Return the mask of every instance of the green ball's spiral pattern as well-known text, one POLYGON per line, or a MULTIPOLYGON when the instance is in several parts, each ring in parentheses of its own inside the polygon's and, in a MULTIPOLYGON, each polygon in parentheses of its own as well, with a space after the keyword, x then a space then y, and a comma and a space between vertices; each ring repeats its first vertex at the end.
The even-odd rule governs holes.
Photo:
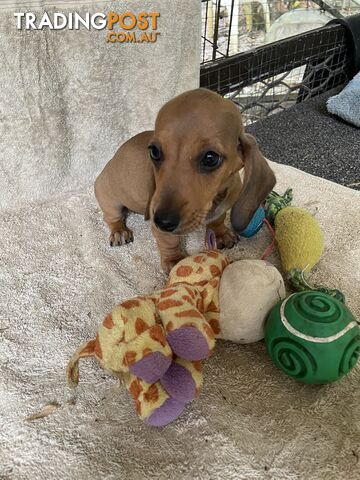
POLYGON ((269 349, 269 353, 276 365, 289 375, 295 378, 300 379, 312 374, 316 371, 316 363, 313 357, 300 343, 288 338, 279 338, 272 342, 269 349))
POLYGON ((338 303, 335 302, 332 297, 325 295, 315 291, 310 291, 308 292, 304 292, 289 299, 295 311, 300 315, 308 320, 313 322, 330 323, 334 323, 341 319, 343 315, 343 312, 338 303))
POLYGON ((342 376, 348 374, 355 365, 360 356, 360 336, 356 336, 358 337, 352 339, 346 347, 341 360, 339 368, 339 375, 342 376))

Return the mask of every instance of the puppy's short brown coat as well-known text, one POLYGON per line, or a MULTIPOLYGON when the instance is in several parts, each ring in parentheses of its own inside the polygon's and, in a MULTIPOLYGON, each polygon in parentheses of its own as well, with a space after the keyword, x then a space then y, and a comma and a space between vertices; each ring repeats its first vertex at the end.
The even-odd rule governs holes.
POLYGON ((224 221, 227 210, 231 208, 231 222, 235 232, 240 232, 246 227, 255 211, 275 184, 275 176, 260 151, 254 138, 245 133, 239 110, 233 102, 205 89, 196 89, 181 94, 164 105, 158 113, 154 131, 145 131, 135 136, 122 145, 100 174, 95 183, 95 193, 111 233, 110 240, 111 245, 120 245, 133 241, 133 235, 126 225, 126 215, 128 210, 143 214, 152 221, 152 231, 159 249, 163 268, 167 271, 184 256, 180 243, 180 237, 205 223, 216 233, 218 247, 232 247, 236 240, 236 234, 225 226, 224 221), (244 166, 244 181, 240 177, 239 172, 244 166))

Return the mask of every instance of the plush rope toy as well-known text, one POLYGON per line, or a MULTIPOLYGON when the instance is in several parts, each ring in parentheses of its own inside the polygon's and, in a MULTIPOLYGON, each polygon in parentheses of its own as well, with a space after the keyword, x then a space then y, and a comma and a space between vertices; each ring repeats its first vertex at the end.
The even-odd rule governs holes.
POLYGON ((215 345, 215 337, 246 343, 263 339, 264 324, 267 312, 285 295, 284 283, 280 274, 274 266, 260 260, 243 260, 229 264, 225 255, 215 251, 209 251, 186 258, 179 263, 171 270, 167 287, 150 295, 134 298, 114 307, 99 326, 96 338, 82 345, 73 355, 67 369, 68 384, 73 387, 77 385, 79 378, 79 359, 85 357, 95 357, 101 366, 124 380, 126 386, 134 399, 138 416, 149 425, 162 426, 177 418, 185 408, 186 404, 198 396, 202 384, 201 361, 209 357, 215 345))
POLYGON ((290 205, 293 199, 292 189, 288 188, 283 196, 273 191, 269 194, 265 201, 264 205, 258 208, 248 226, 240 235, 246 238, 254 236, 266 223, 273 238, 271 243, 260 259, 266 259, 277 243, 283 271, 291 286, 297 291, 306 291, 313 290, 327 293, 345 304, 345 298, 343 293, 336 289, 331 289, 321 285, 311 286, 308 282, 307 278, 311 270, 319 261, 324 250, 324 241, 320 227, 312 215, 304 209, 290 205))
POLYGON ((290 283, 296 291, 303 291, 314 290, 326 293, 344 303, 345 299, 343 293, 336 289, 330 289, 322 285, 310 286, 306 278, 314 266, 318 263, 324 250, 324 242, 321 230, 315 219, 309 212, 302 208, 290 206, 293 198, 292 189, 288 189, 283 196, 273 192, 266 198, 265 209, 266 217, 269 223, 275 226, 275 236, 280 256, 283 269, 290 283))

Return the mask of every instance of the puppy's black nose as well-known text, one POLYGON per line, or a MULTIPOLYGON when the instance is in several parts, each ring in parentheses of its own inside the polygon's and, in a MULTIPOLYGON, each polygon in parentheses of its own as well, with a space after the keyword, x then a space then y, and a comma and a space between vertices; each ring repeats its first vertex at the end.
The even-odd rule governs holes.
POLYGON ((160 230, 168 232, 173 232, 178 226, 180 222, 180 218, 178 214, 174 212, 168 211, 157 210, 154 215, 154 222, 155 224, 160 230))

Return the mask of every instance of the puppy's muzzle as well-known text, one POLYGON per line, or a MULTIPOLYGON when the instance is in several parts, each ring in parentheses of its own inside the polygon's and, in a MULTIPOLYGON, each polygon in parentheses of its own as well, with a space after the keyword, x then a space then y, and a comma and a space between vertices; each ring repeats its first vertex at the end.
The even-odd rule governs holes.
POLYGON ((153 221, 157 228, 162 231, 170 233, 174 232, 180 223, 180 217, 178 213, 170 211, 164 210, 157 210, 154 214, 153 221))

